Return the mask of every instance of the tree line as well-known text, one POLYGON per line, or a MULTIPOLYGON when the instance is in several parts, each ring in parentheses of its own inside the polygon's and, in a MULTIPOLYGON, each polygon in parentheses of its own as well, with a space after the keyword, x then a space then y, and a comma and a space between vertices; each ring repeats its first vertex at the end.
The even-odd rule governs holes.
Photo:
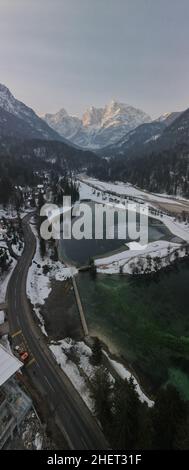
POLYGON ((149 408, 147 403, 141 402, 132 378, 128 380, 117 379, 113 381, 110 377, 109 371, 102 364, 95 372, 92 382, 92 397, 94 401, 94 407, 96 416, 101 423, 104 432, 109 442, 113 449, 157 449, 161 450, 186 449, 189 447, 189 406, 187 401, 183 401, 175 387, 171 385, 160 389, 156 396, 154 406, 149 408))
POLYGON ((172 194, 175 195, 182 195, 187 198, 189 195, 189 153, 188 148, 183 145, 178 147, 173 150, 165 150, 158 153, 152 153, 148 155, 140 155, 140 153, 129 158, 126 154, 121 157, 116 157, 108 159, 108 165, 106 159, 99 159, 93 166, 88 169, 89 176, 94 176, 99 179, 106 181, 120 181, 129 182, 140 187, 148 190, 152 192, 172 194))

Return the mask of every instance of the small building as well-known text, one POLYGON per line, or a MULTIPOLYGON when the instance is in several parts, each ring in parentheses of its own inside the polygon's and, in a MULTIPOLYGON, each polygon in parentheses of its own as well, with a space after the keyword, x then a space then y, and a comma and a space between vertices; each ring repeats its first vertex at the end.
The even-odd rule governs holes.
POLYGON ((20 370, 23 365, 13 354, 1 345, 0 346, 0 449, 4 446, 8 439, 13 438, 13 433, 16 428, 19 432, 19 426, 22 421, 25 417, 32 405, 32 401, 23 391, 19 386, 16 380, 15 375, 20 370))

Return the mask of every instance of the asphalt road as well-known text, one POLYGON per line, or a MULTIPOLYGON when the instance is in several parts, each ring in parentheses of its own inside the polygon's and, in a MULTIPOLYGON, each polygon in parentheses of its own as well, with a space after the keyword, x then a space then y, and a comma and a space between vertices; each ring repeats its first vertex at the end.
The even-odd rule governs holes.
POLYGON ((93 417, 83 401, 67 377, 60 368, 53 357, 38 326, 33 316, 31 306, 26 295, 26 283, 28 270, 35 252, 36 246, 36 240, 28 222, 32 215, 27 215, 23 220, 23 226, 25 242, 25 246, 24 251, 18 262, 9 282, 7 293, 9 326, 11 334, 18 343, 22 337, 30 350, 31 366, 28 362, 28 369, 33 376, 39 392, 43 394, 44 398, 48 403, 50 412, 52 417, 58 424, 68 444, 69 449, 81 450, 85 449, 92 450, 108 449, 108 445, 96 421, 93 417))

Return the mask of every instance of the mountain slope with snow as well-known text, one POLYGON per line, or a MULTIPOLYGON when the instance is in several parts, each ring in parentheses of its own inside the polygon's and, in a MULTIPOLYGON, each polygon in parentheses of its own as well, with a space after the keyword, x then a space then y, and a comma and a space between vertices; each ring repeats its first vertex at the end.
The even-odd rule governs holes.
POLYGON ((37 130, 25 121, 22 119, 7 111, 0 107, 0 140, 2 143, 6 139, 22 140, 33 139, 40 139, 41 137, 41 132, 37 130))
POLYGON ((157 120, 157 121, 162 122, 164 122, 166 126, 167 126, 171 125, 174 120, 178 118, 182 113, 183 112, 168 112, 160 116, 157 120))
POLYGON ((56 132, 43 120, 30 108, 20 101, 15 98, 10 91, 5 85, 0 84, 0 110, 1 126, 2 134, 0 134, 0 137, 6 135, 15 136, 17 133, 17 129, 19 129, 18 138, 22 134, 21 129, 23 126, 23 138, 38 138, 54 140, 63 140, 63 138, 56 132))
POLYGON ((85 148, 98 149, 118 142, 124 135, 143 123, 150 122, 151 118, 147 114, 140 110, 126 104, 117 102, 113 100, 103 108, 99 108, 91 107, 85 111, 81 119, 75 116, 70 116, 63 108, 57 114, 47 114, 43 117, 46 123, 62 136, 81 147, 85 148))
POLYGON ((114 144, 102 149, 98 152, 101 156, 106 157, 125 156, 123 157, 142 155, 145 153, 149 153, 154 147, 158 148, 159 143, 161 143, 164 139, 164 135, 168 134, 171 127, 184 113, 178 112, 173 112, 171 113, 167 113, 161 116, 156 120, 149 123, 145 123, 140 125, 133 130, 125 134, 120 141, 114 144))

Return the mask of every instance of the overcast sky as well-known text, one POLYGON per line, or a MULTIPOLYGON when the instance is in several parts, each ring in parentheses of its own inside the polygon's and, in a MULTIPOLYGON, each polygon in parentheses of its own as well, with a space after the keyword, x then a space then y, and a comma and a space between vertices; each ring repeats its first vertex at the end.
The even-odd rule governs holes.
POLYGON ((89 105, 102 106, 113 98, 120 101, 139 107, 154 117, 167 111, 180 110, 189 107, 189 0, 0 0, 0 82, 6 84, 17 97, 35 109, 38 113, 55 112, 64 107, 71 113, 80 114, 89 105))

